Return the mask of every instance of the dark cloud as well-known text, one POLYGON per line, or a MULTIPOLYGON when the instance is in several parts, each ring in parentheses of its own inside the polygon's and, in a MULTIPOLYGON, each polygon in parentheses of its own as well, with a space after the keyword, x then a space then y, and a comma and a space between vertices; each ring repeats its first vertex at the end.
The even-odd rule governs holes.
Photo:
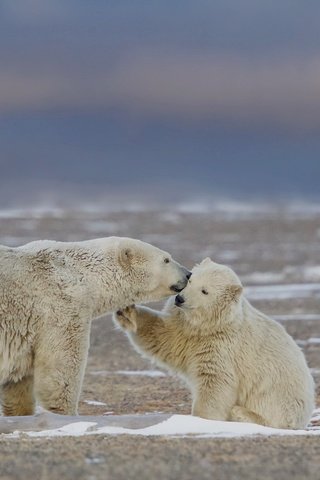
POLYGON ((252 61, 248 58, 229 56, 211 56, 195 54, 183 55, 168 55, 146 52, 142 54, 133 53, 127 58, 108 68, 103 68, 99 71, 87 72, 86 76, 81 76, 76 69, 45 68, 20 72, 7 70, 0 72, 0 111, 5 113, 20 110, 80 109, 81 111, 114 108, 140 115, 181 118, 187 118, 194 121, 212 120, 230 122, 234 125, 253 124, 259 123, 289 130, 320 131, 320 57, 298 59, 294 58, 252 61))
POLYGON ((1 185, 16 178, 91 183, 141 182, 142 178, 162 182, 171 173, 171 181, 193 181, 201 186, 248 191, 253 184, 267 190, 317 192, 320 121, 320 54, 319 33, 320 3, 312 0, 306 4, 297 0, 258 2, 254 0, 185 0, 94 1, 74 0, 3 0, 0 4, 0 142, 1 185))

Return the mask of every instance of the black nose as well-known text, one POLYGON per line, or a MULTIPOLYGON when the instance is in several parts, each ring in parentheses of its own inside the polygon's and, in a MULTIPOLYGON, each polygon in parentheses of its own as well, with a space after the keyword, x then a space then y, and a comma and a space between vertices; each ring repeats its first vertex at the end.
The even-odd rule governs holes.
POLYGON ((175 298, 175 305, 178 306, 184 303, 185 301, 185 300, 181 295, 177 295, 175 298))
POLYGON ((192 272, 188 272, 186 275, 186 278, 189 280, 192 275, 192 272))

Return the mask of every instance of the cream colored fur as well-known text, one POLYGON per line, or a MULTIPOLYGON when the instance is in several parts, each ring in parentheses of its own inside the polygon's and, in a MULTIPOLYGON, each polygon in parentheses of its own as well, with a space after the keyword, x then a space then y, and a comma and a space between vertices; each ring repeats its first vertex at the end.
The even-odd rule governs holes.
POLYGON ((48 410, 64 414, 76 414, 78 401, 87 358, 91 320, 113 310, 134 302, 158 300, 173 293, 171 288, 182 289, 186 284, 188 271, 173 260, 169 254, 144 242, 128 238, 111 237, 83 242, 68 243, 49 241, 37 241, 18 248, 0 247, 0 397, 3 414, 8 415, 27 415, 33 413, 35 400, 48 410))
POLYGON ((314 383, 302 352, 283 327, 254 308, 243 296, 240 280, 232 270, 207 259, 195 267, 189 283, 180 296, 184 302, 178 307, 171 298, 162 313, 144 307, 130 306, 114 315, 115 321, 122 327, 137 350, 181 375, 189 385, 193 398, 192 414, 209 419, 249 422, 280 428, 298 429, 306 426, 314 409, 314 383))

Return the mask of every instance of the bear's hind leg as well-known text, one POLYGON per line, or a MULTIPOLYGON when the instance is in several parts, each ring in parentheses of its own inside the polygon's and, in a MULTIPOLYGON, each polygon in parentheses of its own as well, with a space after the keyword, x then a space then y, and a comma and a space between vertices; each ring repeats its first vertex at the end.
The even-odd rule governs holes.
POLYGON ((265 420, 259 415, 249 410, 244 407, 238 406, 237 405, 232 408, 230 415, 230 421, 238 422, 253 423, 262 425, 266 426, 267 424, 265 420))
POLYGON ((3 415, 8 416, 19 416, 32 415, 34 412, 34 408, 35 404, 33 392, 33 375, 24 376, 20 381, 14 382, 11 381, 6 383, 1 386, 1 403, 2 411, 3 415))

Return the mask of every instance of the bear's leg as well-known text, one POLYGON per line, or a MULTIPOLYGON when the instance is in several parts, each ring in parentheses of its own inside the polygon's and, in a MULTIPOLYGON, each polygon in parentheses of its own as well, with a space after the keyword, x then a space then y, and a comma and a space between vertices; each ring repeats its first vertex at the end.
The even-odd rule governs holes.
POLYGON ((198 397, 193 403, 192 410, 192 415, 195 416, 207 419, 225 421, 223 420, 227 420, 228 415, 228 411, 223 404, 215 404, 211 401, 207 401, 207 399, 201 398, 198 397))
POLYGON ((239 422, 253 423, 262 425, 266 426, 267 424, 265 420, 259 415, 249 410, 244 407, 238 406, 237 405, 232 408, 230 416, 230 421, 239 422))
POLYGON ((39 348, 35 353, 34 365, 35 387, 35 396, 42 407, 54 413, 68 415, 77 415, 78 403, 82 385, 86 364, 89 345, 89 324, 86 328, 81 329, 79 333, 63 338, 60 332, 55 336, 58 340, 54 345, 50 344, 50 340, 44 342, 44 348, 39 348))
POLYGON ((1 403, 3 415, 8 416, 17 416, 32 415, 34 412, 34 407, 35 405, 33 391, 33 375, 28 375, 23 378, 17 382, 8 382, 1 386, 1 403))
POLYGON ((228 419, 231 410, 236 400, 236 390, 234 385, 228 382, 229 378, 224 377, 223 373, 220 373, 218 377, 219 379, 218 383, 215 376, 205 375, 202 376, 202 383, 198 387, 194 395, 192 410, 192 415, 213 420, 219 420, 223 421, 228 419))
POLYGON ((35 395, 41 406, 46 409, 54 413, 68 415, 77 415, 77 410, 83 377, 82 371, 85 367, 85 361, 82 366, 77 359, 73 359, 76 364, 70 370, 67 366, 68 362, 64 365, 56 366, 44 363, 40 366, 35 365, 35 395))

